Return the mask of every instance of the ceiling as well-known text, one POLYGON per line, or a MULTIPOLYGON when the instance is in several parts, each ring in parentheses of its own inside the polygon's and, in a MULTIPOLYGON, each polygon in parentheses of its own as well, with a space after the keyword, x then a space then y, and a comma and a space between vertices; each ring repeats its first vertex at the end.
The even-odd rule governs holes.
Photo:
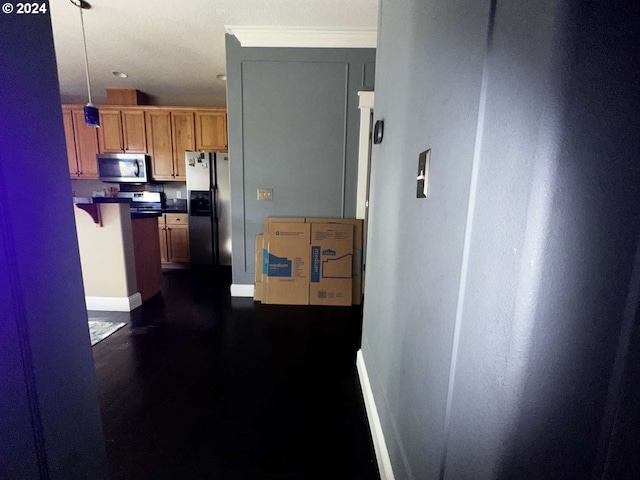
MULTIPOLYGON (((138 89, 149 95, 153 105, 196 106, 222 106, 226 104, 225 81, 216 79, 216 75, 225 72, 225 25, 245 26, 328 27, 343 29, 375 29, 377 24, 377 0, 93 0, 88 0, 93 8, 84 11, 84 17, 91 81, 93 104, 106 104, 106 88, 138 89), (113 71, 126 72, 129 76, 125 80, 115 77, 113 71)), ((67 0, 51 0, 50 5, 62 103, 87 103, 87 95, 82 38, 79 9, 67 0)))

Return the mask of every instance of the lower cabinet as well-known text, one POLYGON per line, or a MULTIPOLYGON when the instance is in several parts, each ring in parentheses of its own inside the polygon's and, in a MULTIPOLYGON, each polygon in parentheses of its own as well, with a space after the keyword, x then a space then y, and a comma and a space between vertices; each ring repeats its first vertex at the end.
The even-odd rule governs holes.
POLYGON ((165 268, 184 268, 188 267, 190 262, 189 243, 189 237, 188 214, 173 214, 167 213, 158 218, 158 222, 160 245, 162 266, 165 268))

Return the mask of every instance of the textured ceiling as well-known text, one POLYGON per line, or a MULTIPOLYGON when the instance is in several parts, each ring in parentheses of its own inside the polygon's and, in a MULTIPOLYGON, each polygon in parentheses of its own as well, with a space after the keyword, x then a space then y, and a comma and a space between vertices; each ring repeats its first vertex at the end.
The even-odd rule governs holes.
MULTIPOLYGON (((224 25, 252 25, 310 27, 375 28, 377 23, 377 0, 133 0, 89 0, 93 8, 84 12, 93 101, 97 104, 106 103, 106 88, 135 88, 149 94, 156 105, 177 105, 222 106, 226 105, 225 82, 215 79, 216 75, 225 71, 224 25), (126 80, 113 76, 112 71, 122 71, 130 75, 126 80)), ((87 103, 87 97, 79 10, 68 0, 51 0, 50 5, 62 99, 63 103, 87 103)))

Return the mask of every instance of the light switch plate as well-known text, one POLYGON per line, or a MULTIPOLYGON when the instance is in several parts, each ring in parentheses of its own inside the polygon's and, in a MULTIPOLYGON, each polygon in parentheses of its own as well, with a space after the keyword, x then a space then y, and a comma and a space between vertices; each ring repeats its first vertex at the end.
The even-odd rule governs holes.
POLYGON ((258 189, 257 190, 257 200, 262 201, 272 201, 273 199, 273 189, 260 188, 258 189))
POLYGON ((419 154, 416 198, 425 198, 428 196, 429 182, 430 158, 431 156, 431 148, 419 154))

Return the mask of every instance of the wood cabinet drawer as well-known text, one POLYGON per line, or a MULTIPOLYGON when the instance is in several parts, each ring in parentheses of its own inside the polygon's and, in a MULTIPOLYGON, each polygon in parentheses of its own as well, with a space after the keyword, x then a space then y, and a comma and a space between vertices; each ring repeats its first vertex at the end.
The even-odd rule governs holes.
POLYGON ((169 225, 188 225, 188 214, 184 213, 176 214, 171 214, 167 213, 166 215, 165 213, 166 220, 166 224, 169 225))

